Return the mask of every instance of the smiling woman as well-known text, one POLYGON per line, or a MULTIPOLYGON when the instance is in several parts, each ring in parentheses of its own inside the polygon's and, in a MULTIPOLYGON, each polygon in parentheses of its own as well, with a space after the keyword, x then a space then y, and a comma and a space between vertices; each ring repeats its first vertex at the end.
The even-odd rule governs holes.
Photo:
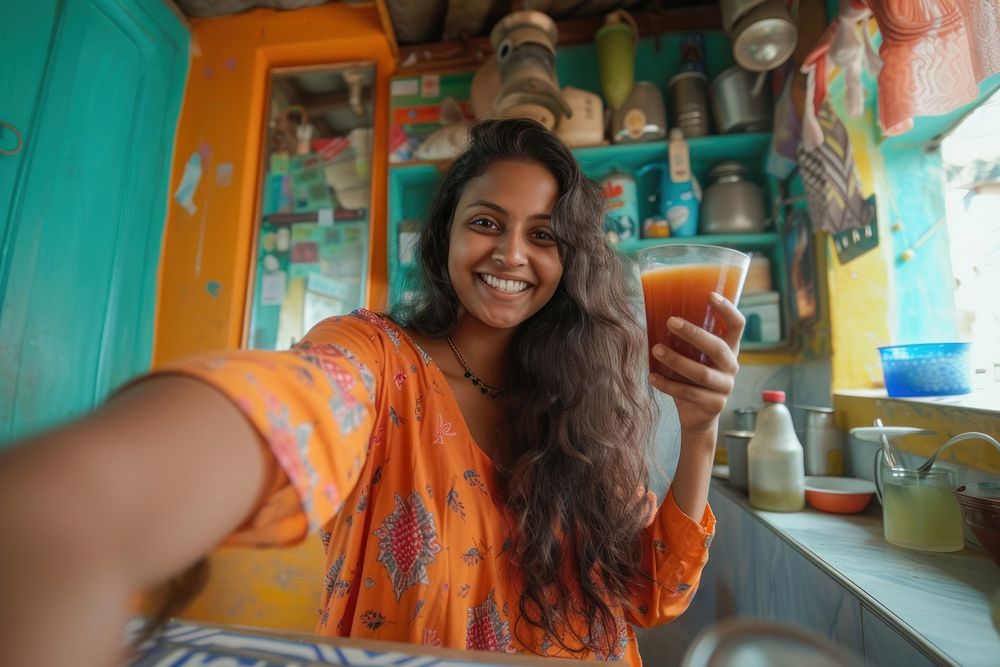
POLYGON ((90 643, 87 656, 111 655, 127 592, 184 571, 221 540, 234 545, 289 545, 317 531, 326 550, 317 633, 546 656, 640 662, 633 626, 663 624, 684 611, 697 588, 715 525, 706 501, 720 413, 732 388, 743 318, 730 302, 716 298, 711 306, 728 325, 724 339, 675 318, 669 322, 676 335, 707 355, 710 366, 655 349, 655 357, 688 383, 647 375, 645 338, 625 296, 623 268, 602 232, 602 196, 558 138, 533 120, 497 120, 475 126, 470 146, 449 168, 421 233, 422 296, 387 315, 364 311, 322 321, 289 352, 231 351, 178 362, 130 386, 98 413, 0 458, 0 615, 18 622, 0 624, 0 664, 21 664, 42 645, 51 652, 38 663, 64 664, 60 646, 90 643), (681 428, 680 456, 671 489, 659 507, 645 485, 654 411, 648 384, 674 398, 681 428), (34 641, 52 625, 51 609, 59 609, 58 629, 73 642, 34 641), (66 549, 82 556, 64 573, 66 549))

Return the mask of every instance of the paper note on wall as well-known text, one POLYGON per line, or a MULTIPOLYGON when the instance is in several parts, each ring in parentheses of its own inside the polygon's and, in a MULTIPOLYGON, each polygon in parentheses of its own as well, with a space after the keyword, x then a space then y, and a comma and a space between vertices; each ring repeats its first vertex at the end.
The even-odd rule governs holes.
POLYGON ((196 212, 197 208, 193 201, 194 196, 201 179, 202 173, 202 159, 200 153, 194 151, 191 155, 185 166, 181 181, 176 190, 174 195, 175 201, 191 215, 196 212))
POLYGON ((274 271, 276 272, 265 273, 262 278, 260 302, 262 306, 275 305, 281 305, 285 295, 287 277, 285 271, 274 271))

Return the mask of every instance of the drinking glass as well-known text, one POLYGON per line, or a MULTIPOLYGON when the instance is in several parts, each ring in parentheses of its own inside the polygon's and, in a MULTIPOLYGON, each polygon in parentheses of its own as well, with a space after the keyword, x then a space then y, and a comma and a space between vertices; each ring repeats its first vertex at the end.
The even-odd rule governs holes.
POLYGON ((711 366, 708 356, 689 343, 675 336, 666 326, 670 316, 678 316, 720 337, 727 334, 727 325, 710 304, 709 297, 712 292, 719 293, 734 304, 739 301, 751 257, 738 251, 717 246, 693 244, 665 244, 642 249, 639 254, 640 276, 643 290, 650 357, 650 370, 671 379, 690 382, 669 369, 652 356, 652 346, 660 343, 695 361, 711 366))

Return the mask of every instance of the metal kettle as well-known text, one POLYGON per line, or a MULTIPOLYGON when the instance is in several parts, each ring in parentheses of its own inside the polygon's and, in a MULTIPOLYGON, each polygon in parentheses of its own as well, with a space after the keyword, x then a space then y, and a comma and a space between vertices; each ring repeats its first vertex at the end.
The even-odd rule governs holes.
POLYGON ((701 211, 700 234, 756 233, 764 231, 767 222, 763 192, 760 187, 748 180, 748 169, 738 161, 729 160, 721 162, 714 166, 709 173, 709 184, 704 193, 701 211))

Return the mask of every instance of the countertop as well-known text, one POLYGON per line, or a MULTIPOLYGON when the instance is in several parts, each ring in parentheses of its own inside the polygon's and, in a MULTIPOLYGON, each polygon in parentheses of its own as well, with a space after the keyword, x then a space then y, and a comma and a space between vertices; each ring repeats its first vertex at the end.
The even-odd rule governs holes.
POLYGON ((723 479, 712 479, 712 485, 774 531, 777 535, 848 589, 868 608, 910 641, 941 662, 969 666, 1000 664, 1000 633, 993 627, 990 617, 990 598, 1000 592, 1000 570, 983 551, 966 546, 963 551, 951 553, 932 553, 903 549, 890 544, 883 539, 881 510, 875 501, 864 513, 852 515, 829 514, 809 509, 794 513, 781 513, 756 510, 750 506, 745 494, 723 479))

